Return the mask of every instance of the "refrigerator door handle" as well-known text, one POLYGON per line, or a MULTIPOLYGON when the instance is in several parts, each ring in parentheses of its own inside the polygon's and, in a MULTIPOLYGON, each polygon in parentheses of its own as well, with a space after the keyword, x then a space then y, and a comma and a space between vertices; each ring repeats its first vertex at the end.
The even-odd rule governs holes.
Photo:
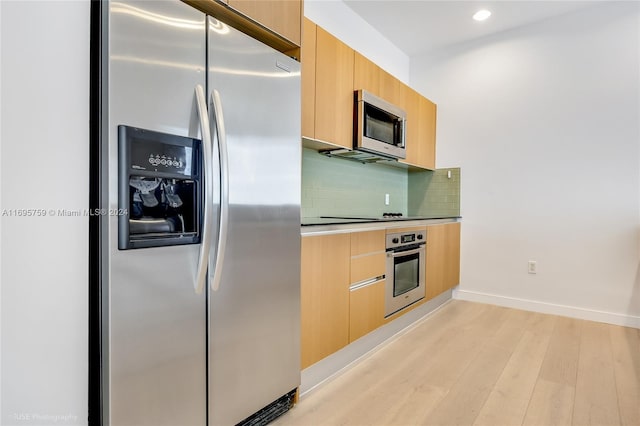
POLYGON ((201 293, 204 287, 206 281, 209 256, 211 243, 212 223, 212 206, 213 202, 212 198, 213 174, 211 160, 212 162, 212 143, 209 120, 207 110, 206 97, 202 85, 196 85, 195 90, 196 102, 202 136, 203 146, 203 187, 202 189, 204 194, 202 236, 199 253, 196 276, 194 287, 197 294, 201 293))
POLYGON ((220 205, 219 226, 218 243, 216 255, 215 265, 211 282, 211 287, 214 292, 219 289, 222 276, 222 270, 226 249, 228 226, 229 194, 229 174, 228 155, 226 133, 222 108, 222 104, 219 92, 214 89, 211 95, 211 99, 214 121, 216 128, 218 139, 220 166, 220 205))

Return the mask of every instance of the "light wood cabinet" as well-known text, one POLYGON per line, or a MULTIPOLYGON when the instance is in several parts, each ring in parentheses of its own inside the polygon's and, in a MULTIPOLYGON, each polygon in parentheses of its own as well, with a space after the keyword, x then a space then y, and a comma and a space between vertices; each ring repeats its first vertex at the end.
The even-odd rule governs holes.
POLYGON ((435 169, 435 147, 436 105, 426 98, 407 86, 405 86, 405 108, 407 115, 406 158, 402 162, 427 169, 435 169))
POLYGON ((355 52, 354 61, 354 82, 353 91, 363 89, 379 97, 392 104, 404 109, 405 98, 404 87, 403 83, 371 61, 358 52, 355 52))
POLYGON ((369 279, 385 275, 385 266, 386 254, 383 252, 376 252, 368 255, 354 258, 351 259, 351 267, 350 280, 351 284, 357 283, 369 279))
POLYGON ((375 231, 353 232, 352 231, 350 239, 351 244, 350 253, 352 257, 385 250, 386 238, 385 230, 377 230, 375 231))
POLYGON ((237 11, 266 27, 275 33, 299 46, 301 41, 302 0, 225 0, 224 2, 237 11))
POLYGON ((349 341, 352 342, 383 325, 384 321, 384 315, 385 279, 370 285, 350 291, 350 302, 349 341))
POLYGON ((330 235, 302 237, 301 279, 301 365, 304 369, 349 344, 350 299, 349 288, 350 254, 350 234, 334 234, 330 235))
POLYGON ((406 158, 399 161, 425 169, 435 169, 435 137, 436 105, 382 69, 374 63, 359 53, 355 51, 354 62, 354 91, 363 89, 405 110, 407 115, 406 152, 406 158))
POLYGON ((461 222, 444 225, 445 227, 445 261, 444 286, 445 290, 451 289, 460 283, 460 254, 461 232, 461 222))
POLYGON ((354 57, 354 80, 353 91, 360 90, 365 90, 379 97, 380 87, 380 77, 381 69, 374 63, 356 51, 354 57))
POLYGON ((301 364, 303 369, 308 367, 374 330, 408 312, 459 283, 460 239, 460 222, 435 225, 369 231, 302 237, 301 299, 301 364), (389 317, 384 318, 385 279, 381 277, 386 273, 385 240, 387 233, 422 231, 427 231, 426 266, 425 276, 426 284, 426 298, 389 317))
POLYGON ((296 58, 300 57, 301 30, 302 20, 302 0, 182 0, 182 1, 207 14, 289 56, 296 58))
POLYGON ((348 148, 352 148, 353 132, 353 86, 354 50, 336 38, 320 27, 317 27, 316 36, 316 67, 315 90, 315 124, 314 135, 302 135, 348 148))
POLYGON ((412 226, 408 227, 386 228, 386 234, 406 233, 411 232, 426 232, 428 227, 424 226, 412 226))
POLYGON ((426 284, 426 299, 429 300, 449 289, 454 287, 459 284, 460 256, 460 238, 461 224, 459 222, 437 225, 427 226, 426 284))
POLYGON ((349 336, 349 341, 352 342, 382 325, 384 321, 384 301, 385 281, 381 277, 386 273, 385 240, 385 230, 354 232, 350 234, 351 273, 349 336), (359 287, 358 283, 366 283, 377 278, 381 279, 359 287))
POLYGON ((304 20, 303 29, 301 51, 301 80, 302 102, 301 106, 302 118, 301 127, 302 135, 312 138, 315 138, 315 103, 316 57, 316 37, 317 25, 311 21, 305 18, 304 20))
POLYGON ((406 134, 406 158, 400 161, 410 164, 417 165, 420 161, 421 146, 419 136, 419 127, 421 122, 419 109, 420 101, 420 95, 415 91, 407 87, 405 95, 405 110, 407 115, 406 122, 407 129, 406 134))
POLYGON ((404 89, 405 85, 399 80, 389 73, 381 69, 380 72, 380 87, 378 96, 390 103, 399 107, 405 110, 405 91, 404 89))
POLYGON ((418 142, 419 150, 417 165, 429 169, 435 169, 436 134, 437 105, 421 95, 419 98, 419 111, 418 142))
POLYGON ((399 161, 424 169, 435 169, 436 105, 403 83, 358 52, 355 51, 317 25, 305 18, 303 28, 302 49, 302 136, 308 139, 352 149, 353 143, 353 125, 354 91, 365 90, 407 111, 407 132, 406 136, 407 158, 399 161))

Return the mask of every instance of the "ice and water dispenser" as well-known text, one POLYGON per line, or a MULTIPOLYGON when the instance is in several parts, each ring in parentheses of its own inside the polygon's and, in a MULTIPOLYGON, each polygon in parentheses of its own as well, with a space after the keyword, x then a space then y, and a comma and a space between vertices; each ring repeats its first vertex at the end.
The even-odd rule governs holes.
POLYGON ((200 243, 200 220, 202 183, 201 179, 200 140, 121 125, 118 129, 119 149, 119 210, 127 212, 119 217, 119 249, 128 249, 200 243))

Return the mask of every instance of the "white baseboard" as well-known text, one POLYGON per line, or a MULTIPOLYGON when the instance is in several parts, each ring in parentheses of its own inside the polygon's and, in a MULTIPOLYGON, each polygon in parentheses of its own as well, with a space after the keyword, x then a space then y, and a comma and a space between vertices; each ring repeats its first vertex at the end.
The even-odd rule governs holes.
POLYGON ((465 290, 455 288, 452 295, 454 299, 490 304, 536 312, 599 322, 623 326, 636 328, 640 329, 640 316, 636 316, 595 310, 530 300, 497 295, 465 290))

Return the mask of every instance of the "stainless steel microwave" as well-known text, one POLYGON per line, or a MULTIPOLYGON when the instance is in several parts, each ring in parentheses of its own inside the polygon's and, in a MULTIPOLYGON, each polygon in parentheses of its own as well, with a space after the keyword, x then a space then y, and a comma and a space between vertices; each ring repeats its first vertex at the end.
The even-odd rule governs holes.
POLYGON ((357 90, 354 94, 355 103, 354 144, 355 149, 393 158, 406 158, 406 114, 404 110, 364 90, 357 90))

